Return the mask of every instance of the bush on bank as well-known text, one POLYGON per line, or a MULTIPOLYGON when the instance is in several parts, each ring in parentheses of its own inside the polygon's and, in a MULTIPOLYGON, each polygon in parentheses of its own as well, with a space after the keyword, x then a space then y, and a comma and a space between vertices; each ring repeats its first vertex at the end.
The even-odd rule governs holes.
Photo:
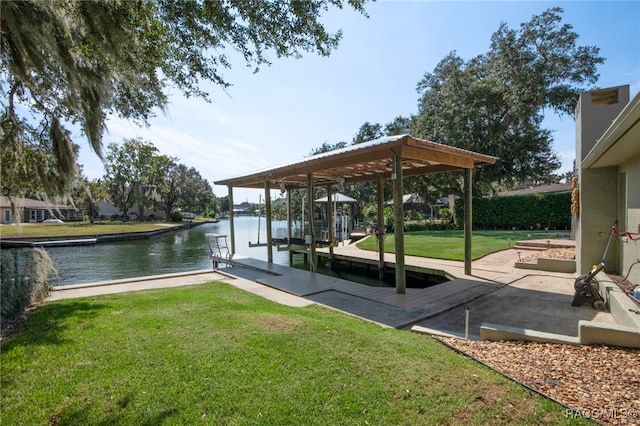
POLYGON ((3 330, 22 314, 30 306, 45 299, 49 293, 49 280, 56 272, 52 261, 46 251, 40 247, 32 249, 12 249, 0 251, 0 260, 1 264, 0 273, 1 280, 0 303, 0 322, 3 330))

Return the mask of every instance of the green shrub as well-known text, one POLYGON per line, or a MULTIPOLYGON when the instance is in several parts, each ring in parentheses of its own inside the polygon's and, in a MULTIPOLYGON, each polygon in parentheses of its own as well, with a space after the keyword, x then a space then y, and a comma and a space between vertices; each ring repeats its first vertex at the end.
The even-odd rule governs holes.
MULTIPOLYGON (((547 228, 551 230, 570 229, 571 225, 571 192, 539 194, 507 197, 476 198, 472 200, 473 225, 474 229, 514 229, 521 230, 525 229, 538 230, 547 228)), ((464 221, 464 202, 461 198, 455 202, 455 221, 461 228, 464 221)))
POLYGON ((176 212, 172 212, 169 218, 171 222, 182 222, 183 218, 181 212, 175 211, 176 212))
POLYGON ((423 216, 421 212, 414 210, 407 210, 405 213, 405 220, 416 221, 422 219, 423 216))
POLYGON ((434 231, 440 231, 444 230, 453 229, 453 225, 446 221, 440 220, 422 220, 418 221, 404 221, 404 232, 434 231))
POLYGON ((56 273, 53 263, 46 251, 40 247, 33 249, 13 249, 0 251, 0 258, 1 266, 0 273, 1 281, 0 304, 0 322, 3 328, 14 320, 30 306, 45 299, 49 293, 49 281, 56 273))

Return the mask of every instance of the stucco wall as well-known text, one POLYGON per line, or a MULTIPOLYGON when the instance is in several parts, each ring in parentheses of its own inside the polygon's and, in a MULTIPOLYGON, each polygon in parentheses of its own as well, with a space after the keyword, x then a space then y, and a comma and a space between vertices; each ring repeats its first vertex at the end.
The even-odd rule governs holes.
MULTIPOLYGON (((616 167, 581 170, 580 199, 580 231, 576 249, 576 261, 581 275, 588 274, 592 267, 600 262, 606 250, 612 228, 617 217, 617 205, 618 171, 616 167)), ((618 266, 616 262, 616 242, 612 241, 606 254, 605 263, 607 272, 617 272, 618 266)))
POLYGON ((629 86, 625 85, 597 91, 582 93, 576 107, 576 159, 581 163, 603 134, 630 99, 629 86), (617 90, 617 103, 600 105, 592 99, 597 97, 597 93, 606 92, 604 91, 617 90))
POLYGON ((620 166, 616 166, 587 169, 583 167, 583 161, 596 144, 602 143, 601 138, 630 100, 629 86, 620 86, 611 88, 582 93, 576 108, 576 157, 578 164, 578 178, 580 194, 580 211, 574 222, 576 239, 576 260, 577 272, 582 275, 589 273, 592 267, 604 259, 606 272, 621 273, 625 262, 620 260, 621 250, 619 237, 612 236, 612 228, 616 221, 629 223, 626 211, 628 192, 638 185, 628 184, 633 174, 623 172, 620 166))
MULTIPOLYGON (((620 224, 622 231, 627 231, 633 233, 640 233, 640 155, 637 155, 620 166, 620 172, 625 176, 626 198, 626 211, 624 215, 624 222, 620 224)), ((629 238, 620 238, 621 258, 621 273, 626 275, 634 262, 640 259, 640 234, 633 237, 638 239, 634 240, 629 238)), ((635 265, 631 271, 629 277, 629 281, 640 284, 640 265, 635 265)))

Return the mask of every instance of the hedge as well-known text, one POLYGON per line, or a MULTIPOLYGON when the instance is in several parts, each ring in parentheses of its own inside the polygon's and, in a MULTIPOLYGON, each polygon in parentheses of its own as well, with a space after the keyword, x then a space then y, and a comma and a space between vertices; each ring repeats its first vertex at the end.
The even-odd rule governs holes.
MULTIPOLYGON (((571 193, 567 192, 539 194, 505 197, 474 198, 472 202, 473 224, 473 229, 534 229, 565 230, 571 228, 571 193)), ((455 201, 455 222, 461 229, 464 222, 464 202, 461 198, 455 201)))

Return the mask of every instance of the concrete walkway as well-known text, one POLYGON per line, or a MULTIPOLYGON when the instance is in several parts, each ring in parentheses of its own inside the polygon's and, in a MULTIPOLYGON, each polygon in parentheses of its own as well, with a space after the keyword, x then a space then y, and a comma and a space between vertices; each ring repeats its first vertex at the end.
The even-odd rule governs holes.
MULTIPOLYGON (((468 308, 469 316, 469 336, 478 338, 481 323, 491 323, 577 337, 579 320, 586 320, 615 323, 610 313, 596 310, 590 306, 572 307, 574 274, 553 273, 520 269, 513 267, 519 256, 516 250, 512 249, 487 256, 472 263, 472 275, 465 275, 463 262, 447 261, 409 256, 405 259, 406 264, 424 268, 444 271, 455 279, 445 283, 423 289, 407 288, 406 294, 398 294, 391 287, 372 287, 336 278, 248 258, 234 258, 236 266, 215 271, 199 271, 189 274, 178 274, 75 286, 53 292, 49 300, 73 297, 84 297, 101 294, 221 281, 260 295, 270 300, 292 306, 304 306, 314 303, 319 303, 386 326, 407 329, 415 324, 442 334, 464 335, 468 308)), ((355 245, 345 245, 334 248, 335 255, 377 260, 377 252, 359 250, 355 245)), ((385 261, 394 263, 394 255, 386 254, 385 261)))
POLYGON ((274 302, 293 307, 305 307, 315 302, 250 281, 209 270, 203 270, 193 272, 152 276, 65 286, 54 288, 47 300, 48 301, 96 296, 108 294, 113 294, 144 290, 175 287, 216 282, 224 282, 246 291, 251 292, 274 302))

